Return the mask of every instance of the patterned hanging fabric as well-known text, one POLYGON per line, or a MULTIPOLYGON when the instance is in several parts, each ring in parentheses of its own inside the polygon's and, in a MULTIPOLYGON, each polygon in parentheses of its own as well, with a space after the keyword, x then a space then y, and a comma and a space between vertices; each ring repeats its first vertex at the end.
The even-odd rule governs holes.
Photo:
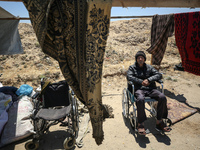
POLYGON ((154 15, 152 19, 151 36, 151 47, 146 50, 151 54, 152 54, 152 64, 160 66, 162 59, 163 59, 167 44, 168 38, 169 37, 173 35, 174 29, 174 15, 154 15))
POLYGON ((185 71, 198 75, 200 75, 200 12, 191 12, 189 13, 183 13, 175 14, 175 36, 176 42, 181 58, 182 62, 182 66, 183 66, 185 71))
POLYGON ((110 20, 110 13, 112 4, 112 0, 48 0, 44 1, 38 0, 23 0, 24 4, 29 12, 30 19, 43 52, 49 55, 58 61, 62 72, 67 82, 71 87, 81 102, 82 102, 88 107, 93 129, 93 136, 97 144, 101 144, 104 138, 103 127, 103 110, 105 110, 102 104, 101 91, 102 69, 105 48, 109 30, 110 20))

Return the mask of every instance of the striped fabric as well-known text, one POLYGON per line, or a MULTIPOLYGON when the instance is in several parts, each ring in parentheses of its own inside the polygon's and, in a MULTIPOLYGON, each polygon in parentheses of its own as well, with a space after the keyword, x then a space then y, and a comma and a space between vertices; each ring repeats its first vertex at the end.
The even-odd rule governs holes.
POLYGON ((164 55, 166 49, 168 38, 168 37, 172 36, 174 31, 174 15, 172 14, 170 15, 157 15, 153 16, 152 22, 151 33, 151 47, 147 49, 147 53, 148 52, 153 55, 152 60, 152 65, 160 65, 164 55))

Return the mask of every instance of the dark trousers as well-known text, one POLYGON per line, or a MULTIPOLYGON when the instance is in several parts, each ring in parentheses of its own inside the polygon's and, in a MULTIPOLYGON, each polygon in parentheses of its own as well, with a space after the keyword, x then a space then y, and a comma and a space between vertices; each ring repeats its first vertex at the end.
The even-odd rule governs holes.
POLYGON ((167 100, 164 94, 157 90, 157 89, 154 89, 150 90, 136 90, 135 92, 135 96, 137 100, 136 99, 137 113, 138 123, 142 123, 147 119, 145 111, 145 104, 144 100, 145 96, 151 97, 152 98, 158 101, 157 110, 157 119, 160 120, 164 118, 167 118, 168 113, 167 106, 167 100))

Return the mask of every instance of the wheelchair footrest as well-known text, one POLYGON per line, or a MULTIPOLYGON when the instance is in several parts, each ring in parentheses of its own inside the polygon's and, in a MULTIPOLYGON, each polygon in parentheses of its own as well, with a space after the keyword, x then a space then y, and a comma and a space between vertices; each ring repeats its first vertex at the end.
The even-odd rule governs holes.
POLYGON ((71 110, 71 105, 58 109, 48 108, 49 109, 45 108, 40 109, 36 115, 36 119, 37 118, 43 119, 51 121, 53 120, 57 120, 62 118, 69 114, 71 110))

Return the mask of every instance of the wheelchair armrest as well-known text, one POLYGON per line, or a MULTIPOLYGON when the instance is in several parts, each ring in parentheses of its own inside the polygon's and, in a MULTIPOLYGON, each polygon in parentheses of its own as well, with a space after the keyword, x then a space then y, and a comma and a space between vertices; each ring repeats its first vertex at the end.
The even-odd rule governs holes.
MULTIPOLYGON (((132 91, 130 91, 133 95, 134 93, 134 86, 133 82, 129 81, 128 80, 128 85, 130 85, 131 85, 132 89, 132 91)), ((164 93, 164 88, 163 81, 161 80, 160 80, 156 81, 156 82, 160 83, 162 88, 161 89, 162 93, 164 93)), ((128 86, 128 87, 129 87, 130 86, 128 86)))
MULTIPOLYGON (((155 81, 159 83, 162 84, 163 82, 160 78, 160 80, 155 81)), ((133 84, 133 82, 129 81, 128 80, 128 84, 134 85, 133 84)))
POLYGON ((162 84, 163 82, 160 78, 160 80, 155 81, 159 83, 162 84))
POLYGON ((41 95, 39 94, 41 93, 37 92, 32 96, 32 99, 35 99, 39 97, 41 95))
MULTIPOLYGON (((161 89, 163 94, 164 92, 164 87, 163 82, 161 79, 156 81, 157 82, 160 84, 161 84, 161 88, 162 87, 161 89)), ((131 94, 134 94, 134 86, 133 82, 129 81, 128 80, 128 85, 129 83, 132 87, 132 91, 129 91, 133 93, 131 94)))

